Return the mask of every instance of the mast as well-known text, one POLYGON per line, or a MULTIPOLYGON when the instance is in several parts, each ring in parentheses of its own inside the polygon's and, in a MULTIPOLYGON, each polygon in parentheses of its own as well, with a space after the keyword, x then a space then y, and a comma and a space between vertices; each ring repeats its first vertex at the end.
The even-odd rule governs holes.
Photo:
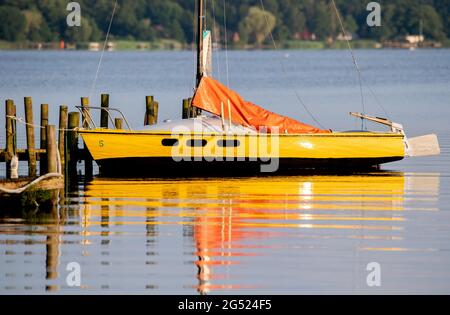
POLYGON ((204 0, 197 0, 198 12, 198 18, 197 39, 197 77, 196 75, 197 83, 197 87, 198 87, 203 76, 202 58, 203 46, 203 35, 205 16, 204 8, 205 8, 204 4, 204 0))

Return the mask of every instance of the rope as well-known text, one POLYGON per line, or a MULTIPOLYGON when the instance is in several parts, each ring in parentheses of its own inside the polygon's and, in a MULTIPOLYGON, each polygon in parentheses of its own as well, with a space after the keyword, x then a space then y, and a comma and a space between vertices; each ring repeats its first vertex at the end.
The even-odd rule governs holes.
MULTIPOLYGON (((363 88, 363 83, 361 71, 359 66, 353 49, 349 40, 346 35, 347 35, 342 19, 336 4, 334 0, 332 0, 332 3, 339 21, 341 28, 342 31, 347 43, 349 51, 350 51, 356 71, 357 71, 360 89, 362 105, 362 112, 364 115, 365 111, 365 106, 363 88)), ((361 119, 362 125, 362 129, 364 129, 364 119, 361 119)))
POLYGON ((33 186, 44 180, 51 178, 61 178, 62 176, 62 174, 56 173, 50 173, 36 179, 25 186, 21 188, 17 189, 9 189, 1 188, 0 186, 0 192, 2 192, 8 194, 20 194, 24 192, 33 186))
MULTIPOLYGON (((375 101, 377 104, 381 109, 385 115, 386 118, 390 120, 390 115, 386 109, 382 104, 371 87, 367 82, 366 85, 370 92, 373 97, 374 97, 375 101)), ((363 78, 363 83, 364 81, 364 76, 363 78)))
MULTIPOLYGON (((325 129, 325 128, 320 122, 313 114, 305 103, 300 96, 297 90, 293 85, 293 84, 288 78, 287 71, 285 67, 283 62, 280 59, 280 64, 284 75, 285 75, 287 83, 288 81, 291 86, 292 91, 293 90, 298 101, 310 117, 320 128, 325 129)), ((269 25, 269 23, 265 8, 263 1, 264 0, 260 0, 261 7, 264 13, 265 20, 267 25, 269 25)), ((274 39, 272 31, 269 32, 270 38, 275 49, 275 50, 279 50, 275 40, 274 39)))
MULTIPOLYGON (((7 115, 6 116, 6 117, 12 119, 21 123, 25 125, 30 126, 37 129, 45 129, 46 127, 29 123, 26 122, 24 118, 20 117, 13 116, 7 115)), ((78 128, 74 128, 76 129, 56 129, 56 131, 71 131, 78 130, 78 128)))
POLYGON ((62 170, 61 158, 59 150, 56 150, 57 154, 57 172, 55 173, 51 173, 43 175, 24 186, 20 188, 16 189, 8 189, 0 187, 0 192, 8 194, 21 194, 33 186, 44 180, 51 178, 59 178, 63 177, 62 170))
POLYGON ((95 90, 99 74, 103 59, 109 37, 111 28, 115 14, 117 8, 118 0, 115 0, 113 11, 111 17, 108 28, 103 47, 102 51, 97 68, 97 69, 92 86, 89 94, 91 99, 94 91, 95 90))

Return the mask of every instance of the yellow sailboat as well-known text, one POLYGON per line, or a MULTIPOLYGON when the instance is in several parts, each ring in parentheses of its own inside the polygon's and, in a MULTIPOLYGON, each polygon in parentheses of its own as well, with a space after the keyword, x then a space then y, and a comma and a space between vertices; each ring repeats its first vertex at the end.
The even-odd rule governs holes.
MULTIPOLYGON (((166 122, 141 130, 114 130, 94 128, 79 131, 88 150, 99 166, 102 175, 114 176, 181 175, 249 174, 288 172, 323 169, 342 170, 368 169, 386 163, 402 160, 407 156, 435 155, 440 153, 437 137, 433 135, 412 139, 407 139, 402 125, 384 119, 355 113, 351 114, 362 119, 388 126, 390 130, 386 132, 336 132, 329 130, 323 130, 271 112, 242 99, 240 95, 212 78, 207 70, 211 34, 204 29, 204 0, 198 0, 198 17, 197 88, 192 101, 192 106, 209 114, 183 120, 166 122)), ((92 121, 91 116, 81 109, 86 121, 92 121)))

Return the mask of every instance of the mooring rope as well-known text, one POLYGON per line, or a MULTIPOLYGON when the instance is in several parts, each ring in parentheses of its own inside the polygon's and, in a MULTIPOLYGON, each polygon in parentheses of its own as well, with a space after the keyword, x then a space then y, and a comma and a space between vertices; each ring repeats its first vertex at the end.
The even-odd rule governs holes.
MULTIPOLYGON (((44 129, 47 127, 26 122, 24 118, 14 116, 6 115, 6 118, 9 118, 19 122, 25 125, 30 126, 36 129, 44 129)), ((71 129, 62 129, 56 128, 56 131, 75 131, 79 130, 79 128, 71 129)))
POLYGON ((55 173, 50 173, 45 175, 44 175, 36 179, 25 186, 21 188, 17 189, 8 189, 0 187, 0 192, 13 195, 21 194, 33 186, 44 180, 51 178, 61 178, 63 174, 55 173))
POLYGON ((59 178, 63 177, 62 171, 62 167, 61 158, 59 150, 56 150, 57 154, 57 172, 55 173, 50 173, 43 175, 24 186, 20 188, 16 189, 8 189, 0 187, 0 192, 7 194, 16 195, 21 194, 30 188, 36 185, 42 181, 47 179, 54 178, 59 178))
MULTIPOLYGON (((44 180, 51 178, 60 178, 63 176, 62 171, 62 167, 61 158, 59 150, 56 150, 57 154, 57 173, 52 173, 46 174, 34 180, 23 187, 16 189, 8 189, 0 187, 0 192, 8 194, 20 194, 24 192, 33 186, 44 180)), ((22 118, 14 116, 7 115, 6 117, 14 120, 26 125, 31 126, 35 128, 46 128, 44 127, 35 125, 27 122, 22 118)), ((18 163, 17 154, 15 151, 14 156, 18 163)), ((69 131, 73 131, 66 129, 59 129, 57 130, 69 131)), ((17 165, 11 165, 14 167, 17 165)))

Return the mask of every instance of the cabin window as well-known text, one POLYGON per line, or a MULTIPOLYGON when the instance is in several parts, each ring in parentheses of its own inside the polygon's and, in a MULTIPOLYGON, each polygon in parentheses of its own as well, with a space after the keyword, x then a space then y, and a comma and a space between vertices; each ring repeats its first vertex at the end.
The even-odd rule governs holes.
POLYGON ((178 139, 163 139, 162 141, 162 145, 166 147, 174 147, 179 145, 179 143, 178 139))
POLYGON ((218 146, 221 147, 228 148, 239 147, 240 145, 240 141, 238 140, 219 140, 217 143, 218 146))
POLYGON ((187 142, 187 145, 190 147, 205 147, 207 145, 207 141, 203 139, 192 139, 187 142))

